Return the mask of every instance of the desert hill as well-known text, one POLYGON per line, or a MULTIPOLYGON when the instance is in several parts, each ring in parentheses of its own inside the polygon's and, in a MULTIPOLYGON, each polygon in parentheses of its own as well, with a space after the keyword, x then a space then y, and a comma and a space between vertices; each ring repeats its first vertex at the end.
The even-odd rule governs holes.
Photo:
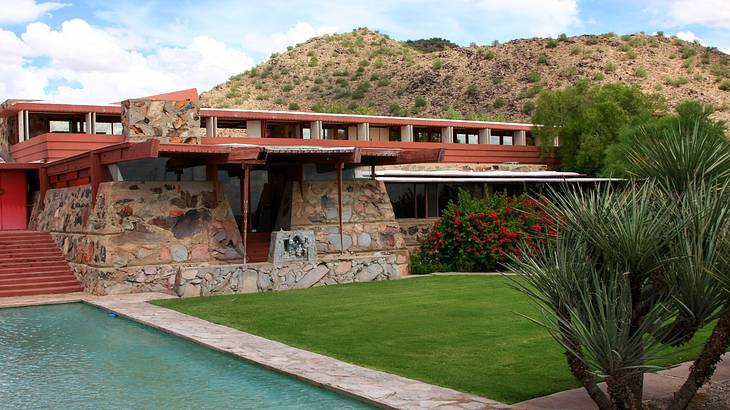
POLYGON ((716 117, 730 121, 730 57, 716 49, 664 36, 639 34, 619 36, 612 33, 571 37, 521 39, 502 44, 458 46, 444 39, 437 39, 400 42, 382 34, 365 29, 358 29, 351 32, 314 38, 271 58, 248 71, 235 76, 201 95, 204 104, 213 107, 332 112, 350 112, 379 115, 463 117, 490 120, 529 121, 537 96, 542 90, 566 87, 584 78, 597 83, 621 82, 637 85, 644 91, 663 95, 671 106, 685 99, 695 99, 712 104, 718 109, 716 117))

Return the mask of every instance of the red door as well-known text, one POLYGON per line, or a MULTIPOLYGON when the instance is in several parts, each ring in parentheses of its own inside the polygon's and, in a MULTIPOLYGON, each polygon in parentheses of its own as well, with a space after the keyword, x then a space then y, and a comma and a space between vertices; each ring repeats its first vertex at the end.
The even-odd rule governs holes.
POLYGON ((0 230, 22 230, 26 229, 26 215, 27 211, 26 202, 26 186, 25 171, 19 170, 8 170, 6 171, 0 171, 0 230))

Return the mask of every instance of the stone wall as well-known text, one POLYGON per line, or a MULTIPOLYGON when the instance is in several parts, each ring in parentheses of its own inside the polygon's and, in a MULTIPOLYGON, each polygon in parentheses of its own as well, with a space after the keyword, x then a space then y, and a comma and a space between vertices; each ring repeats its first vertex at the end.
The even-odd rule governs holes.
MULTIPOLYGON (((372 180, 343 180, 343 240, 345 252, 356 254, 383 251, 396 251, 405 249, 405 244, 399 226, 394 217, 392 206, 383 182, 372 180)), ((301 192, 297 182, 291 183, 284 197, 277 224, 285 229, 314 231, 317 244, 318 254, 337 254, 341 253, 339 232, 337 187, 335 181, 305 181, 301 192), (290 203, 291 207, 284 205, 290 203)))
POLYGON ((406 267, 407 255, 403 253, 365 256, 333 257, 324 258, 313 264, 303 262, 293 263, 278 267, 268 263, 240 264, 173 264, 138 266, 129 266, 115 269, 94 267, 82 264, 71 264, 87 291, 100 295, 152 291, 176 294, 180 296, 202 296, 235 293, 250 293, 264 291, 278 291, 328 285, 379 280, 395 279, 406 273, 402 268, 406 267))
POLYGON ((290 221, 305 222, 311 227, 317 227, 318 245, 323 251, 316 262, 299 262, 278 266, 268 263, 243 264, 240 234, 224 194, 217 198, 211 182, 111 182, 100 184, 96 203, 92 210, 90 186, 85 186, 48 190, 43 209, 36 203, 32 212, 30 229, 49 230, 87 291, 97 294, 155 291, 175 293, 184 296, 276 290, 395 278, 408 273, 408 256, 398 226, 394 221, 387 194, 383 203, 383 185, 373 180, 365 184, 354 181, 348 184, 346 231, 351 242, 346 242, 348 253, 333 252, 331 228, 337 226, 336 207, 333 221, 330 199, 333 190, 319 183, 312 183, 305 192, 306 202, 298 195, 297 205, 289 210, 290 221), (365 235, 371 237, 366 244, 365 235))
POLYGON ((241 261, 243 255, 240 235, 228 203, 224 197, 218 199, 210 182, 109 182, 100 184, 96 206, 91 210, 91 189, 89 185, 76 187, 48 190, 43 210, 35 206, 32 215, 30 228, 51 232, 69 261, 97 268, 119 268, 133 266, 190 262, 222 262, 241 261))
POLYGON ((12 117, 0 117, 0 162, 13 162, 10 150, 10 146, 17 143, 17 116, 12 117))
POLYGON ((123 134, 128 140, 142 140, 150 138, 159 139, 161 143, 186 143, 199 144, 204 133, 200 126, 200 101, 173 101, 138 99, 132 99, 121 102, 123 134))
POLYGON ((407 246, 410 248, 419 246, 421 242, 427 239, 434 225, 440 218, 412 219, 398 219, 401 233, 407 246))

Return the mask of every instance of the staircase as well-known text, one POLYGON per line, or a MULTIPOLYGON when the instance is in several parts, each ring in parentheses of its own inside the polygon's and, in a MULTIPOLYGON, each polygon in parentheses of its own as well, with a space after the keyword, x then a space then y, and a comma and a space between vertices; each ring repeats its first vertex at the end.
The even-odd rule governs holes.
POLYGON ((72 273, 68 264, 48 232, 22 231, 0 231, 0 297, 66 293, 82 291, 82 286, 72 273))

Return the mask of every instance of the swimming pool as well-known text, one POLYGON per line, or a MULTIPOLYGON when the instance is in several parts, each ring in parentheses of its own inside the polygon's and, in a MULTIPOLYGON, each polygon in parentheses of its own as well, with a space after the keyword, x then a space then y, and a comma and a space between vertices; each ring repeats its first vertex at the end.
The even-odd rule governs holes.
POLYGON ((2 408, 87 408, 92 409, 147 408, 225 408, 311 409, 315 408, 360 409, 371 407, 341 395, 263 368, 129 320, 111 315, 105 311, 82 303, 0 309, 0 401, 2 408))

